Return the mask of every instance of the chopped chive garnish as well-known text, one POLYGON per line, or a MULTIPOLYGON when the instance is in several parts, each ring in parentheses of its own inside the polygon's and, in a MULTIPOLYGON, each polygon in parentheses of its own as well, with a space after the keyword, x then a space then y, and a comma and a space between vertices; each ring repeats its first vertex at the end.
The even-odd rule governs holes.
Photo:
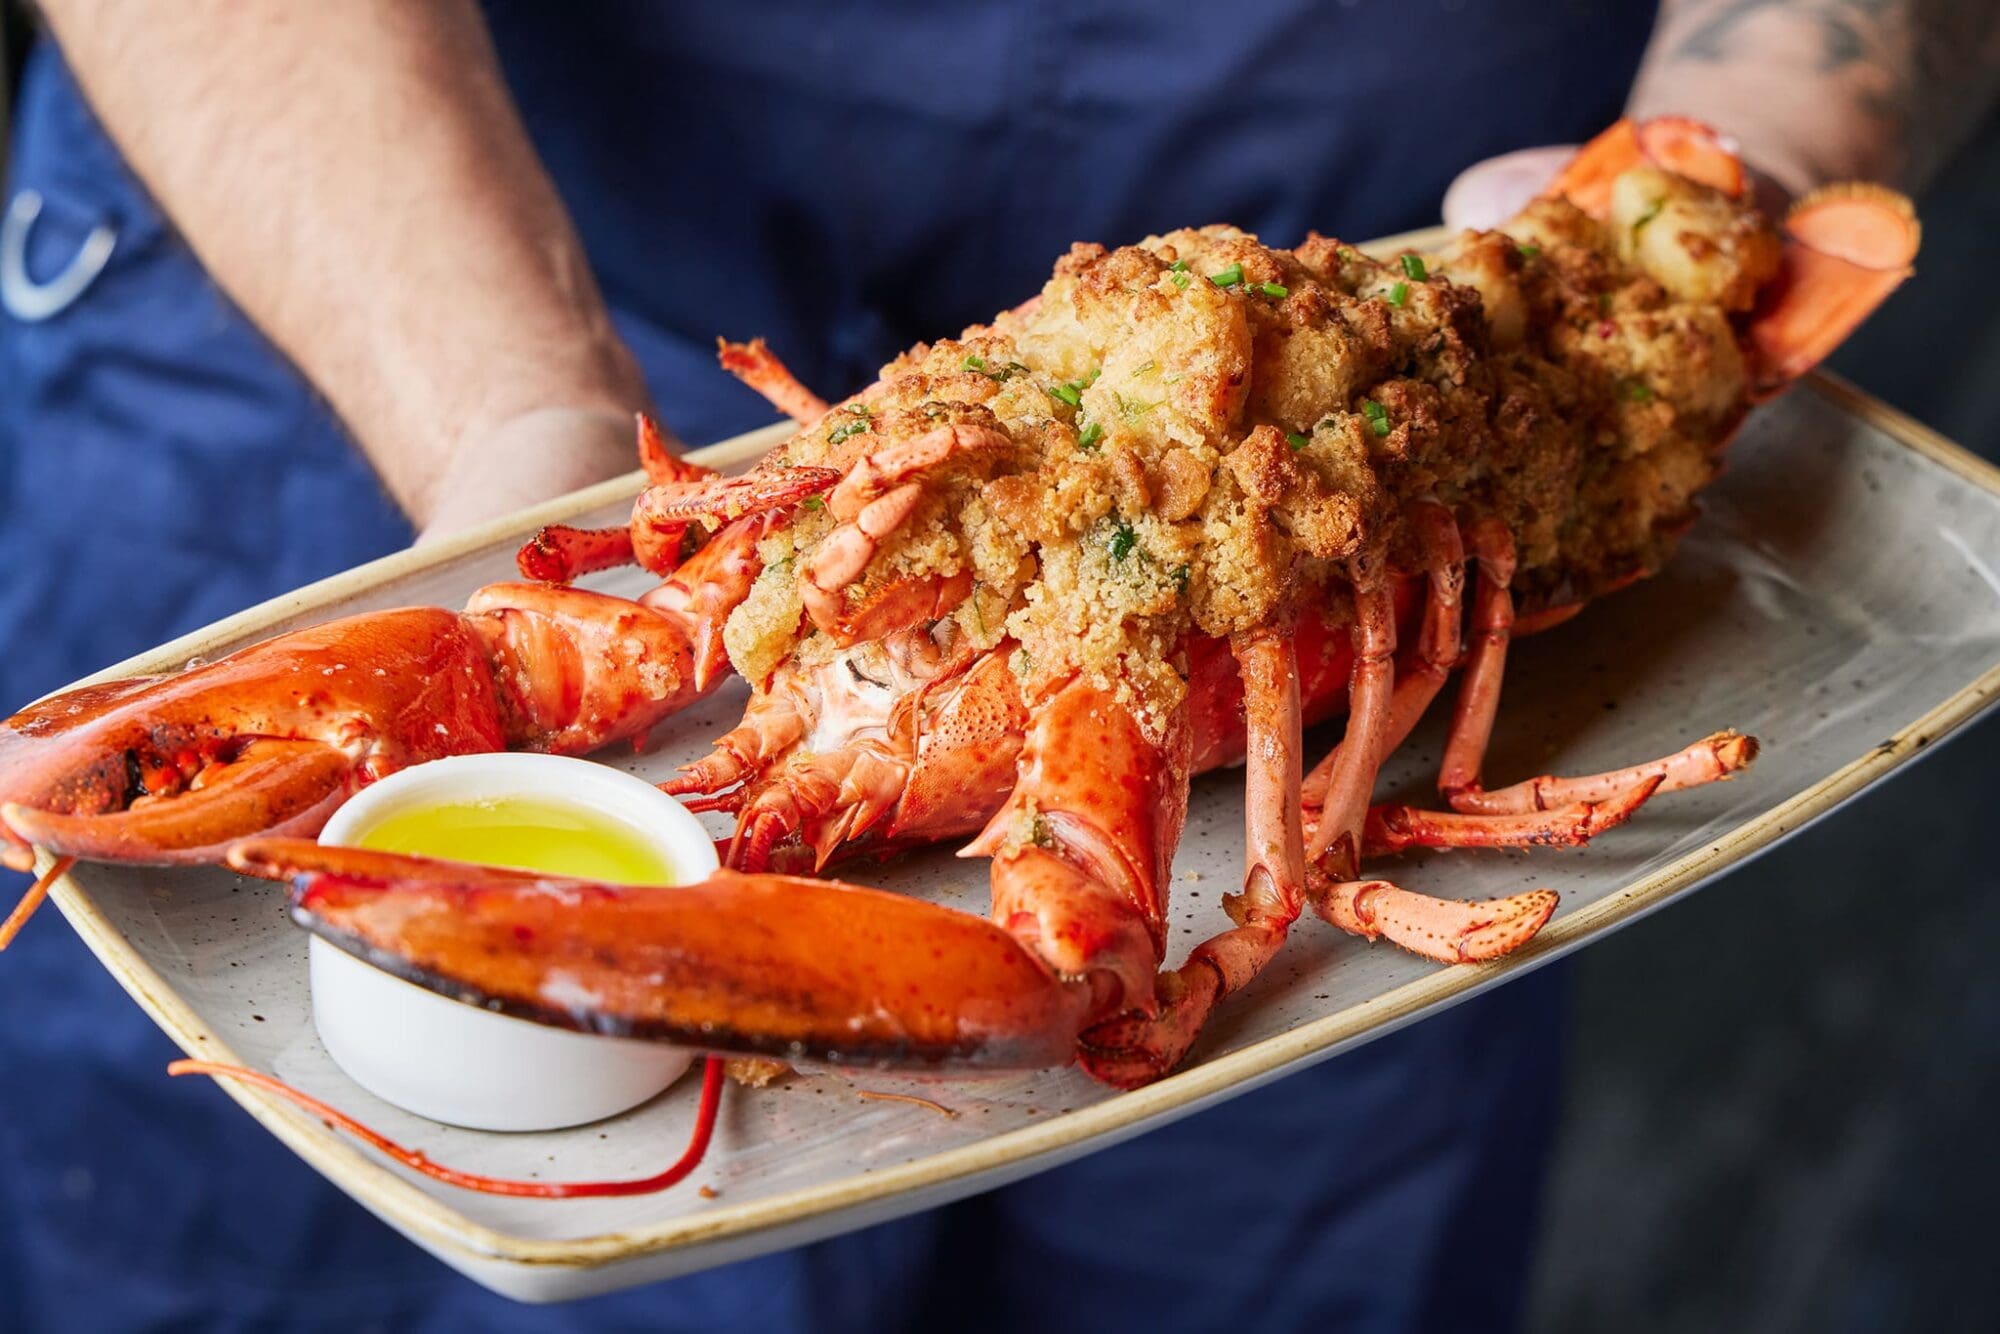
POLYGON ((830 432, 827 438, 829 445, 836 445, 853 436, 868 430, 869 426, 867 420, 857 420, 841 426, 830 432))
POLYGON ((1082 382, 1082 387, 1086 388, 1095 384, 1102 374, 1102 368, 1100 366, 1092 368, 1088 375, 1082 382))
POLYGON ((1190 282, 1190 275, 1185 272, 1171 272, 1168 276, 1177 289, 1186 290, 1190 282))
POLYGON ((1186 272, 1188 268, 1187 263, 1185 259, 1178 259, 1169 266, 1169 272, 1186 272))
POLYGON ((1409 292, 1409 283, 1399 280, 1391 288, 1389 298, 1391 304, 1400 308, 1406 305, 1409 292))
POLYGON ((1225 288, 1241 284, 1244 279, 1241 262, 1233 263, 1227 268, 1211 276, 1211 282, 1217 286, 1225 288))
POLYGON ((1631 231, 1636 236, 1640 229, 1652 221, 1662 210, 1664 206, 1664 200, 1653 202, 1631 225, 1631 231))
POLYGON ((1087 451, 1094 450, 1101 440, 1105 430, 1100 423, 1090 422, 1085 425, 1079 434, 1078 441, 1079 447, 1087 451))
POLYGON ((1307 447, 1311 439, 1306 435, 1300 433, 1287 431, 1285 435, 1288 443, 1294 451, 1302 450, 1307 447))
POLYGON ((983 358, 976 355, 968 354, 961 363, 961 370, 977 372, 984 372, 986 368, 986 363, 983 358))
POLYGON ((1627 383, 1624 387, 1624 397, 1628 400, 1634 402, 1643 402, 1650 401, 1654 396, 1654 392, 1650 386, 1644 382, 1635 380, 1627 383))
POLYGON ((846 405, 845 410, 862 418, 868 418, 872 416, 872 410, 866 403, 854 402, 846 405))
POLYGON ((1185 592, 1190 578, 1191 572, 1190 566, 1183 564, 1174 568, 1169 574, 1178 592, 1185 592))
POLYGON ((1537 257, 1541 252, 1539 246, 1531 244, 1522 244, 1517 246, 1517 253, 1525 260, 1531 260, 1537 257))
POLYGON ((824 508, 824 503, 819 496, 808 496, 803 502, 803 507, 809 511, 817 511, 824 508))
POLYGON ((1047 388, 1048 394, 1053 398, 1072 407, 1078 406, 1080 402, 1080 390, 1075 383, 1065 383, 1047 388))
POLYGON ((1386 436, 1391 432, 1386 411, 1380 404, 1371 399, 1363 399, 1360 405, 1362 413, 1368 420, 1377 436, 1386 436))
POLYGON ((1137 535, 1133 528, 1122 520, 1118 520, 1115 525, 1109 543, 1109 552, 1113 561, 1122 561, 1131 554, 1137 543, 1137 535))
POLYGON ((1427 268, 1422 258, 1414 254, 1406 253, 1400 257, 1401 267, 1406 276, 1413 281, 1424 281, 1427 277, 1427 268))
POLYGON ((1268 297, 1276 299, 1282 299, 1288 295, 1288 289, 1285 285, 1274 282, 1267 282, 1259 285, 1259 290, 1268 297))

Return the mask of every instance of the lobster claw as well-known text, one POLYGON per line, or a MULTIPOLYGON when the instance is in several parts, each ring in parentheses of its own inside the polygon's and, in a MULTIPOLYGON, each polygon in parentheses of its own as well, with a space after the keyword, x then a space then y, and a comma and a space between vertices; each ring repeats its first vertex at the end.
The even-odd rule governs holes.
POLYGON ((123 862, 212 862, 245 830, 310 831, 318 829, 346 797, 351 764, 344 752, 320 742, 261 739, 248 742, 234 760, 204 769, 201 784, 177 799, 140 800, 124 809, 91 814, 41 809, 11 801, 0 808, 0 821, 10 842, 8 853, 38 845, 60 856, 123 862))
POLYGON ((196 669, 167 677, 93 685, 50 698, 0 723, 0 862, 25 869, 35 845, 62 854, 152 864, 213 862, 233 839, 264 831, 312 833, 356 787, 397 767, 445 754, 498 749, 503 745, 498 699, 480 640, 460 615, 437 609, 419 608, 352 617, 278 637, 196 669))
POLYGON ((292 881, 292 915, 301 926, 377 966, 442 994, 535 1021, 584 1031, 678 1042, 707 1049, 862 1065, 1042 1068, 1071 1059, 1088 989, 1065 983, 1007 931, 983 919, 889 893, 834 881, 721 871, 698 883, 671 887, 622 886, 530 875, 394 854, 325 847, 302 839, 259 838, 231 849, 230 864, 247 873, 292 881))

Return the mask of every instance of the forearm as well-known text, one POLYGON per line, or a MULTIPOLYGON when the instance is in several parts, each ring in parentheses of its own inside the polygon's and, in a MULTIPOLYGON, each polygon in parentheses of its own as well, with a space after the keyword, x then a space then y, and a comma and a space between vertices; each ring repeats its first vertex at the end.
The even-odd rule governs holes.
POLYGON ((1748 158, 1793 194, 1836 179, 1871 179, 1917 188, 1993 105, 2000 66, 2000 8, 1964 0, 1668 0, 1633 91, 1629 109, 1636 116, 1686 113, 1723 127, 1741 140, 1748 158))
MULTIPOLYGON (((557 407, 626 414, 644 405, 644 388, 631 358, 612 331, 577 237, 521 127, 473 0, 358 0, 305 4, 276 0, 177 0, 173 5, 102 0, 42 0, 56 37, 106 127, 216 280, 333 405, 402 505, 422 525, 486 431, 521 414, 557 407)), ((552 485, 574 485, 606 471, 601 458, 528 458, 513 465, 545 472, 552 485)))

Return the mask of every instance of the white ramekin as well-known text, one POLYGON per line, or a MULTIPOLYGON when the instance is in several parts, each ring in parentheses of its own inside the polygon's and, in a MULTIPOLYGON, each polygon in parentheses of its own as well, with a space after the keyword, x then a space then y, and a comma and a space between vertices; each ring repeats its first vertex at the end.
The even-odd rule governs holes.
MULTIPOLYGON (((694 1053, 673 1045, 584 1034, 535 1024, 452 1000, 387 973, 315 936, 308 949, 314 1024, 329 1055, 354 1081, 389 1103, 432 1120, 482 1130, 523 1131, 560 1129, 612 1116, 654 1097, 687 1070, 694 1053)), ((681 883, 704 878, 718 866, 714 845, 698 820, 675 800, 639 778, 594 762, 547 755, 508 753, 449 757, 405 769, 361 791, 336 812, 319 836, 322 844, 351 844, 388 816, 418 806, 526 796, 581 806, 628 826, 665 860, 681 883)))

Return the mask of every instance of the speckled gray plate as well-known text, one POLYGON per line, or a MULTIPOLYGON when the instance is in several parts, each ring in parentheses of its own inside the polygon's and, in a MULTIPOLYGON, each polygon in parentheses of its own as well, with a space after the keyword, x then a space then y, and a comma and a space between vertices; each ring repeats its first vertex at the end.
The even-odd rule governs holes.
MULTIPOLYGON (((1548 961, 1695 888, 1838 805, 1986 707, 2000 680, 2000 472, 1863 396, 1818 379, 1755 415, 1683 550, 1665 573, 1516 648, 1489 772, 1497 782, 1546 771, 1582 772, 1654 756, 1725 724, 1758 734, 1765 756, 1743 780, 1661 799, 1587 851, 1535 855, 1458 853, 1406 859, 1384 868, 1409 887, 1469 898, 1545 883, 1561 891, 1559 914, 1532 946, 1494 966, 1448 969, 1304 921, 1271 971, 1225 1009, 1180 1073, 1135 1093, 1114 1094, 1071 1070, 921 1085, 884 1076, 805 1075, 764 1091, 733 1090, 707 1164, 682 1188, 648 1197, 539 1203, 469 1194, 416 1178, 262 1092, 227 1086, 248 1112, 363 1204, 447 1263, 494 1289, 525 1300, 557 1300, 665 1278, 879 1221, 1034 1173, 1243 1092, 1548 961), (920 1092, 955 1113, 859 1097, 862 1090, 920 1092)), ((501 1135, 442 1128, 379 1103, 331 1066, 309 1024, 304 937, 285 919, 279 890, 214 870, 166 871, 80 867, 56 891, 62 910, 116 977, 189 1054, 268 1069, 442 1161, 485 1173, 589 1179, 646 1175, 680 1152, 695 1099, 690 1083, 608 1123, 560 1133, 501 1135)), ((511 553, 524 531, 557 517, 616 522, 637 482, 627 478, 447 544, 398 555, 277 600, 113 670, 163 671, 305 621, 417 601, 457 605, 478 584, 512 574, 511 553)), ((1218 898, 1241 874, 1240 773, 1200 779, 1174 878, 1176 938, 1184 944, 1221 926, 1218 898)), ((936 851, 881 869, 878 883, 983 912, 984 868, 936 851)), ((610 760, 652 778, 705 747, 742 706, 740 686, 666 727, 649 753, 610 760)), ((1408 747, 1389 779, 1414 793, 1437 760, 1435 725, 1408 747)), ((712 451, 716 462, 748 458, 778 438, 768 430, 712 451)))

